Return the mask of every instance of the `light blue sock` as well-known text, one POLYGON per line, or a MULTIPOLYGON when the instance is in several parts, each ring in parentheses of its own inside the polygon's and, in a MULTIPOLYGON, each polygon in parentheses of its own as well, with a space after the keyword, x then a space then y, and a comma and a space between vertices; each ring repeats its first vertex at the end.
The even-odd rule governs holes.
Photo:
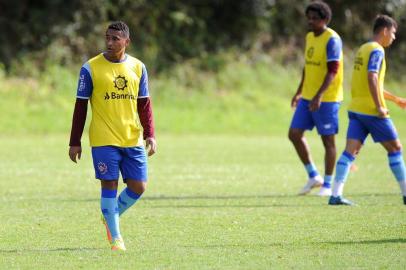
POLYGON ((117 201, 116 196, 117 194, 117 190, 111 190, 102 188, 101 191, 101 210, 106 221, 112 237, 114 239, 121 237, 119 227, 119 215, 117 201))
POLYGON ((137 200, 142 196, 132 191, 127 187, 121 193, 118 198, 118 204, 119 214, 120 216, 137 201, 137 200))
POLYGON ((406 172, 405 163, 401 151, 399 151, 397 152, 390 153, 388 154, 389 164, 390 168, 395 177, 398 182, 406 180, 406 172))
POLYGON ((305 165, 305 168, 308 174, 309 178, 312 178, 318 175, 319 175, 319 174, 315 165, 313 164, 315 163, 310 163, 305 165))
POLYGON ((345 151, 344 151, 338 160, 336 165, 336 169, 335 182, 345 182, 347 179, 350 169, 352 163, 355 159, 356 158, 349 153, 345 151))
POLYGON ((331 183, 333 176, 331 175, 326 175, 325 174, 324 179, 323 187, 327 188, 331 188, 331 183))

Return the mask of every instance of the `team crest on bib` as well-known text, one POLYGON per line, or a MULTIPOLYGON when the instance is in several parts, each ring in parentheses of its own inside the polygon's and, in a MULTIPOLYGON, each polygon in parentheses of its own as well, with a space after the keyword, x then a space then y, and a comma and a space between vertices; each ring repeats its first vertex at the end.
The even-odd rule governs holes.
POLYGON ((314 47, 310 47, 307 51, 307 54, 308 58, 312 58, 314 53, 314 47))
POLYGON ((107 165, 105 163, 101 162, 100 161, 97 165, 97 167, 100 173, 103 174, 107 173, 108 169, 107 165))
POLYGON ((118 75, 120 76, 115 77, 114 83, 114 87, 118 89, 119 90, 124 90, 127 86, 128 81, 124 76, 118 75))

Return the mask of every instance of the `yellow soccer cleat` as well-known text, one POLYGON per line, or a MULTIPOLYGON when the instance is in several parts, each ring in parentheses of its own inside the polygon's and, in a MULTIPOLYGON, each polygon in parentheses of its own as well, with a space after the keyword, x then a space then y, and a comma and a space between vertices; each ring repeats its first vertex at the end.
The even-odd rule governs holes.
POLYGON ((125 251, 126 249, 126 248, 124 244, 124 242, 122 238, 116 238, 118 239, 114 239, 111 243, 111 250, 116 251, 114 250, 118 250, 125 251))
POLYGON ((109 243, 112 243, 112 237, 110 231, 108 227, 108 225, 103 215, 101 215, 101 220, 105 227, 106 228, 107 236, 109 243))

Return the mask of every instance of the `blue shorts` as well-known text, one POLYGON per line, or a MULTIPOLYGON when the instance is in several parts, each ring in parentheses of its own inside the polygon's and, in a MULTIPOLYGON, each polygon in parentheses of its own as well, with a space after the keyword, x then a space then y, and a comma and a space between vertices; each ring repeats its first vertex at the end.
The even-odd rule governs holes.
POLYGON ((395 140, 399 137, 398 136, 395 126, 390 118, 380 118, 376 116, 366 115, 361 114, 352 112, 348 112, 349 122, 347 133, 347 139, 353 139, 361 141, 363 144, 369 133, 371 135, 374 142, 383 142, 395 140))
POLYGON ((145 149, 144 147, 131 147, 102 146, 98 147, 92 147, 93 164, 94 164, 96 178, 102 180, 119 180, 119 173, 120 171, 124 182, 128 179, 143 181, 147 181, 147 161, 145 149))
POLYGON ((312 130, 316 126, 319 135, 332 135, 338 133, 338 123, 339 119, 338 117, 338 113, 340 106, 340 102, 322 102, 320 108, 316 112, 311 112, 308 107, 310 102, 308 100, 300 99, 291 122, 290 128, 295 128, 303 130, 312 130))

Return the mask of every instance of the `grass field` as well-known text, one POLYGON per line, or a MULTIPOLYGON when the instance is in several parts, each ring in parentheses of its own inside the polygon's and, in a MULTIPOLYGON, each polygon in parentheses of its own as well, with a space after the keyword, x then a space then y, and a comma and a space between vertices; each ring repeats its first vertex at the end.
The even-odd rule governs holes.
MULTIPOLYGON (((328 207, 325 199, 314 196, 300 197, 295 195, 305 181, 304 171, 285 137, 213 135, 189 136, 159 135, 159 152, 150 161, 150 182, 145 197, 121 218, 122 231, 128 249, 127 253, 112 253, 109 249, 99 217, 99 183, 93 177, 89 150, 86 146, 81 162, 76 165, 69 161, 67 155, 67 135, 28 135, 4 136, 0 138, 0 201, 1 224, 0 229, 0 269, 280 269, 403 269, 406 264, 406 207, 402 204, 397 185, 389 171, 384 150, 370 142, 357 161, 359 171, 351 175, 346 190, 346 195, 357 203, 357 207, 328 207)), ((318 167, 322 165, 322 150, 317 138, 313 135, 309 137, 318 167)), ((338 146, 342 149, 342 138, 338 146)))

